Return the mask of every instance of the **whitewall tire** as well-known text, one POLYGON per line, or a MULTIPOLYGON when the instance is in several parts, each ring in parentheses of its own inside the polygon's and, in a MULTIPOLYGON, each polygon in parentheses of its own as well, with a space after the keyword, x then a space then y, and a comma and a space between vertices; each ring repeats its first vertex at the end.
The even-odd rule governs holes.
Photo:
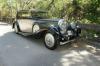
POLYGON ((46 33, 44 40, 45 46, 49 49, 53 50, 56 49, 58 44, 57 43, 56 37, 51 33, 46 33))

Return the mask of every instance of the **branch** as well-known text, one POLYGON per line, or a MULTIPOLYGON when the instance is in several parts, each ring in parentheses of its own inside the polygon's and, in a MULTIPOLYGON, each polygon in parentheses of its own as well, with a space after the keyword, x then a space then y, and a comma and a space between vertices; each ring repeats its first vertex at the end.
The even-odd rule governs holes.
POLYGON ((52 0, 46 9, 49 10, 51 7, 53 3, 54 5, 54 1, 56 0, 52 0))
POLYGON ((32 1, 33 0, 27 0, 27 1, 24 6, 23 8, 24 8, 29 5, 32 1))

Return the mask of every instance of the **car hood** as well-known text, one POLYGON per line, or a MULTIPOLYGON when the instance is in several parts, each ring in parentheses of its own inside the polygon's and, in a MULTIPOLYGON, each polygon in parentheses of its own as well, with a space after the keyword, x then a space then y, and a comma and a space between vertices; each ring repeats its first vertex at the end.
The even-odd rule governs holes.
POLYGON ((52 22, 57 22, 61 19, 38 19, 41 21, 52 22))

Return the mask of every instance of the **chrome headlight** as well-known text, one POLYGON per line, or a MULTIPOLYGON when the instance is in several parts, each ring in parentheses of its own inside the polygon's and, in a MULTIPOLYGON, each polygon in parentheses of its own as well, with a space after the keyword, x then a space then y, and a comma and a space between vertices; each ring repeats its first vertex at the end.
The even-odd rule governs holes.
POLYGON ((63 35, 66 31, 67 23, 63 20, 65 19, 60 19, 62 20, 59 20, 58 24, 61 30, 61 32, 63 35))
POLYGON ((76 27, 76 24, 73 22, 70 23, 70 24, 73 29, 77 28, 76 27))

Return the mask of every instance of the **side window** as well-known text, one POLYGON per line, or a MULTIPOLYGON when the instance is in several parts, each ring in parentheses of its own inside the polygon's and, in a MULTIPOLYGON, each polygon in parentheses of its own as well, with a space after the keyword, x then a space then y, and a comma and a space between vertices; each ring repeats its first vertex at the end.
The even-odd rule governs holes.
POLYGON ((21 18, 32 18, 31 13, 29 12, 18 12, 16 16, 16 18, 20 19, 21 18))

